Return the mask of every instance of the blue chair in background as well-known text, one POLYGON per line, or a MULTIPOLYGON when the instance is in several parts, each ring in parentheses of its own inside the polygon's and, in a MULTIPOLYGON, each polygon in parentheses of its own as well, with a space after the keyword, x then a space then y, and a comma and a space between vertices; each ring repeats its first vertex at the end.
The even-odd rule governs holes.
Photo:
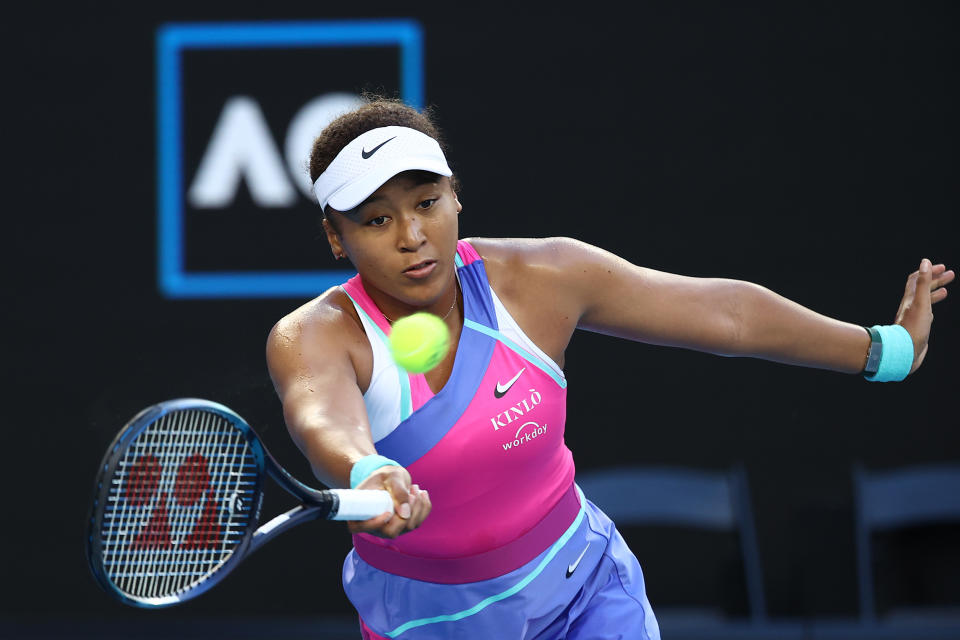
MULTIPOLYGON (((855 528, 861 617, 866 622, 874 622, 877 618, 872 565, 871 533, 887 531, 913 526, 950 522, 960 522, 960 465, 934 465, 911 467, 885 471, 868 471, 858 464, 853 469, 855 513, 855 528)), ((923 621, 914 611, 910 616, 915 622, 923 621)), ((931 614, 927 617, 941 618, 942 614, 931 614)))
POLYGON ((641 467, 601 469, 578 473, 576 481, 588 499, 597 505, 620 526, 637 525, 655 525, 682 526, 719 531, 737 531, 742 551, 748 603, 752 622, 761 623, 767 618, 761 567, 745 471, 739 466, 728 472, 711 472, 681 468, 641 467))

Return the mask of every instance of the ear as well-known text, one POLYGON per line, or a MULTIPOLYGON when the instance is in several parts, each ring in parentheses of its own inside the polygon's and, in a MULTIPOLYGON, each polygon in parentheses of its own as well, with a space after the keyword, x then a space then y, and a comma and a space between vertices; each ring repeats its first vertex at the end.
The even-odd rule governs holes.
POLYGON ((332 252, 334 258, 338 260, 341 258, 346 257, 346 253, 343 247, 338 233, 333 226, 329 219, 325 217, 322 221, 322 225, 332 252))
POLYGON ((452 177, 446 177, 446 185, 453 198, 456 205, 456 210, 458 215, 462 209, 462 205, 459 200, 457 192, 454 188, 454 181, 452 177))

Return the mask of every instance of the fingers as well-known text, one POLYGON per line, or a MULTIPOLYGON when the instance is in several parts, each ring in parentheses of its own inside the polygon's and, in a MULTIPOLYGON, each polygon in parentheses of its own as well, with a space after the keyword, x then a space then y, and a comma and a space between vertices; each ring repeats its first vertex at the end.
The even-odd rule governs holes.
POLYGON ((393 497, 395 505, 395 512, 398 517, 406 521, 410 516, 412 507, 410 506, 411 497, 408 491, 410 484, 410 476, 404 469, 402 474, 398 473, 390 473, 386 479, 383 486, 393 497))
POLYGON ((419 526, 430 512, 432 508, 432 504, 430 500, 429 493, 425 490, 420 489, 419 485, 413 484, 411 493, 414 499, 412 505, 412 512, 408 522, 408 526, 411 530, 419 526))
POLYGON ((391 520, 394 514, 384 513, 365 521, 347 521, 348 528, 351 533, 373 533, 379 530, 391 520))
POLYGON ((908 276, 904 292, 904 302, 911 303, 915 300, 922 305, 929 299, 930 305, 946 298, 947 290, 943 288, 955 279, 955 274, 953 270, 946 270, 944 263, 934 265, 925 257, 921 262, 919 269, 908 276))
POLYGON ((934 278, 938 278, 945 274, 946 268, 943 263, 939 263, 932 266, 932 273, 934 278))
POLYGON ((384 525, 378 535, 394 538, 404 533, 418 528, 430 512, 432 505, 427 491, 422 489, 414 483, 406 493, 407 501, 400 503, 396 495, 394 500, 398 502, 397 512, 393 519, 384 525))
POLYGON ((918 275, 915 282, 915 298, 918 303, 923 306, 928 306, 931 304, 930 297, 932 277, 932 265, 929 259, 923 258, 920 264, 918 275))
MULTIPOLYGON (((934 290, 947 285, 955 279, 956 275, 953 270, 947 270, 943 263, 931 265, 930 273, 931 273, 930 289, 934 290)), ((919 270, 910 274, 908 278, 908 285, 912 279, 919 277, 920 272, 919 270)))
POLYGON ((955 279, 955 274, 953 270, 946 270, 945 265, 941 264, 933 265, 932 274, 933 277, 930 284, 931 296, 931 304, 935 304, 946 298, 948 293, 944 287, 950 283, 955 279))
POLYGON ((356 521, 348 522, 348 529, 353 533, 367 533, 386 538, 395 538, 403 533, 417 529, 433 508, 428 492, 411 483, 410 474, 400 466, 386 466, 376 471, 356 488, 367 489, 384 489, 390 493, 394 501, 394 513, 381 515, 365 521, 356 521))

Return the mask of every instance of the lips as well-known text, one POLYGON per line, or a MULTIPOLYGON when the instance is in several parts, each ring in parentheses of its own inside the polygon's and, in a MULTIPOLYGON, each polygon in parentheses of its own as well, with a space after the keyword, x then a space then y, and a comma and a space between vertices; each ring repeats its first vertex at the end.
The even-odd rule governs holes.
POLYGON ((428 259, 409 266, 403 271, 404 275, 415 278, 422 278, 428 276, 434 269, 437 263, 436 260, 428 259))

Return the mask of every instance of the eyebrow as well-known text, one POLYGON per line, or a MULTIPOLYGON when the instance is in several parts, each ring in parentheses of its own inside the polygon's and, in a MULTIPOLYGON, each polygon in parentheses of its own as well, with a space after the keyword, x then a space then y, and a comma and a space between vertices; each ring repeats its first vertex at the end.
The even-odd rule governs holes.
MULTIPOLYGON (((417 170, 412 170, 409 177, 414 182, 407 191, 411 191, 416 188, 425 184, 435 184, 439 183, 441 176, 427 171, 417 170)), ((384 196, 373 194, 367 198, 347 213, 352 215, 356 213, 363 207, 368 204, 384 199, 384 196)))

